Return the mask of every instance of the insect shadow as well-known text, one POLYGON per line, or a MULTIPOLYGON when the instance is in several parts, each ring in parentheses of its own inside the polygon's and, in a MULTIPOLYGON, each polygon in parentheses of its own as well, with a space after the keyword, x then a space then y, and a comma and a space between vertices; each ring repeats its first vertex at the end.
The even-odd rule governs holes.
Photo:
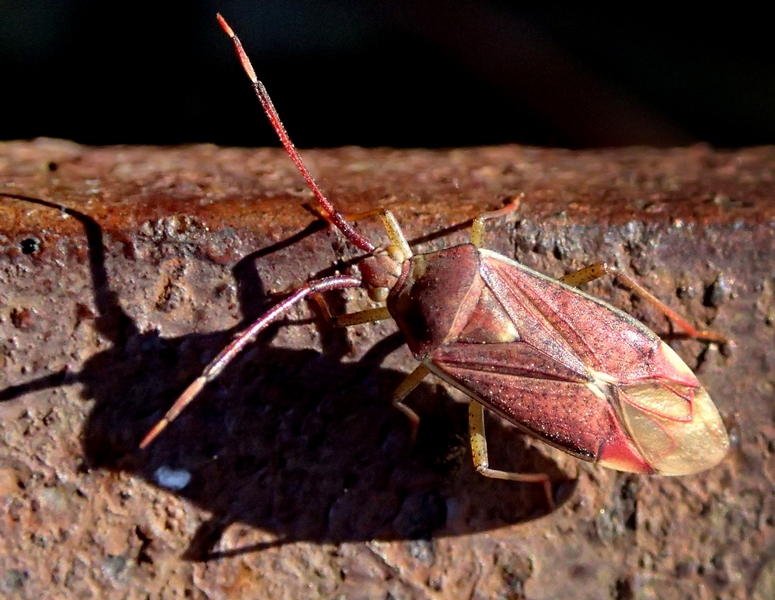
MULTIPOLYGON (((279 321, 229 367, 175 423, 145 452, 138 449, 139 440, 212 356, 228 343, 231 337, 271 303, 253 265, 279 249, 323 228, 317 223, 282 243, 250 254, 233 267, 244 322, 226 331, 166 338, 155 332, 143 332, 121 307, 109 284, 100 225, 88 215, 41 199, 13 195, 17 199, 63 211, 84 224, 97 313, 94 326, 112 345, 88 359, 77 373, 59 373, 0 391, 0 401, 10 401, 32 391, 79 382, 83 385, 83 398, 95 402, 82 433, 85 468, 130 472, 158 486, 159 468, 187 470, 192 479, 182 490, 166 490, 192 502, 214 515, 193 536, 186 557, 198 560, 256 550, 295 541, 339 542, 378 539, 427 539, 437 535, 458 535, 526 521, 548 513, 542 486, 500 481, 482 477, 472 468, 467 439, 467 405, 454 399, 443 385, 423 382, 414 392, 411 403, 422 419, 416 444, 409 449, 409 425, 405 416, 391 405, 391 393, 406 375, 380 366, 387 355, 404 345, 401 336, 393 333, 377 343, 356 363, 341 360, 350 351, 346 333, 319 321, 323 352, 273 347, 268 344, 278 328, 295 324, 279 321), (213 553, 226 527, 238 522, 272 532, 277 541, 213 553)), ((524 472, 543 472, 562 485, 559 497, 568 497, 574 486, 552 461, 534 448, 511 426, 495 418, 487 425, 493 461, 524 472)))

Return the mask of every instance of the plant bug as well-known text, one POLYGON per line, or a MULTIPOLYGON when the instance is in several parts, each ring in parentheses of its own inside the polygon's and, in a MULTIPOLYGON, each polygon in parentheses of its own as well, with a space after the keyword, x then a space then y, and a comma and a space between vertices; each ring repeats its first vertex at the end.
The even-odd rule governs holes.
POLYGON ((726 340, 714 333, 698 330, 629 277, 601 262, 554 280, 512 260, 481 247, 486 221, 515 210, 519 201, 475 219, 469 243, 426 254, 414 254, 390 211, 374 211, 382 218, 391 244, 379 248, 358 232, 322 193, 291 141, 262 83, 258 80, 240 41, 219 14, 219 23, 232 40, 240 60, 269 119, 288 154, 314 194, 323 217, 367 256, 359 262, 360 275, 340 275, 307 282, 271 309, 238 336, 204 369, 140 443, 144 449, 225 366, 283 312, 306 298, 330 290, 363 287, 379 307, 330 319, 340 327, 394 318, 419 365, 395 391, 392 402, 410 418, 413 438, 420 418, 402 401, 430 373, 471 397, 469 413, 470 438, 475 469, 488 477, 543 484, 551 501, 546 475, 514 473, 490 468, 484 429, 484 406, 526 432, 578 458, 621 471, 675 475, 693 474, 716 465, 725 456, 730 443, 717 408, 690 369, 665 342, 640 322, 620 310, 576 288, 603 275, 613 275, 669 317, 691 337, 722 343, 726 340))

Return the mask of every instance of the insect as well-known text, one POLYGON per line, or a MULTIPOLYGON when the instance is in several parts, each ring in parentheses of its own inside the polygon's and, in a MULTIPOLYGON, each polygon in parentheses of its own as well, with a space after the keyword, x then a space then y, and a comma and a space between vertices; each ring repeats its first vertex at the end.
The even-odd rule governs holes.
POLYGON ((717 408, 688 366, 655 333, 626 313, 576 288, 603 275, 613 275, 679 325, 689 336, 723 344, 725 338, 692 326, 627 275, 601 262, 554 280, 508 258, 482 248, 486 221, 517 209, 518 201, 475 219, 469 243, 426 254, 414 254, 392 213, 378 210, 391 244, 379 248, 358 232, 322 193, 291 141, 263 84, 258 80, 240 41, 220 14, 219 23, 232 40, 240 60, 269 119, 288 154, 314 194, 323 216, 355 246, 368 255, 359 262, 360 275, 338 275, 311 281, 298 288, 242 332, 204 369, 140 443, 144 449, 226 365, 283 312, 310 296, 332 290, 361 287, 381 306, 331 319, 340 327, 394 318, 419 365, 394 392, 393 403, 408 416, 415 436, 420 417, 402 401, 429 373, 434 375, 470 396, 469 427, 474 466, 480 473, 493 478, 543 483, 547 490, 547 476, 490 469, 484 427, 485 406, 526 432, 578 458, 622 471, 676 475, 695 473, 716 465, 725 455, 730 443, 717 408))

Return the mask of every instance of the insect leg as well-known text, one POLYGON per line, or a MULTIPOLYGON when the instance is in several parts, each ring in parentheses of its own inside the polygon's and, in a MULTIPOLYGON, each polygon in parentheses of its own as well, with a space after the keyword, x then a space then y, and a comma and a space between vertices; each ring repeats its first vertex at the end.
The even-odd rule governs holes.
POLYGON ((542 483, 549 507, 553 509, 554 505, 549 479, 547 475, 540 473, 527 474, 491 469, 489 465, 489 461, 485 431, 484 414, 484 406, 473 399, 469 406, 469 429, 472 457, 475 469, 481 474, 491 478, 530 483, 542 483))
MULTIPOLYGON (((421 362, 403 381, 394 392, 392 399, 394 406, 405 414, 409 420, 411 428, 410 439, 410 446, 414 444, 420 420, 416 412, 402 402, 419 384, 431 371, 421 362)), ((379 307, 342 315, 337 317, 332 316, 328 306, 320 295, 315 294, 315 298, 322 310, 326 320, 336 327, 346 327, 354 325, 393 318, 386 307, 379 307)))
POLYGON ((572 286, 577 287, 606 275, 611 275, 670 319, 690 337, 701 340, 723 344, 729 342, 725 337, 710 331, 698 329, 633 279, 623 272, 603 262, 598 262, 568 274, 558 280, 572 286))
POLYGON ((320 307, 326 320, 335 327, 344 327, 390 319, 392 317, 387 308, 383 306, 345 314, 337 316, 332 315, 328 305, 320 295, 315 295, 314 298, 320 307))
POLYGON ((391 314, 386 307, 378 307, 341 315, 336 317, 332 317, 332 324, 336 327, 348 327, 354 325, 385 320, 392 318, 391 314))
POLYGON ((399 248, 402 254, 404 259, 412 258, 413 254, 396 218, 390 210, 378 208, 359 213, 347 213, 342 215, 349 221, 356 221, 375 216, 379 216, 382 221, 391 244, 399 248))
POLYGON ((413 391, 430 372, 430 370, 424 363, 420 363, 404 380, 395 391, 392 398, 393 405, 407 416, 410 422, 411 429, 409 447, 413 446, 419 425, 420 419, 416 412, 403 403, 404 399, 413 391))
POLYGON ((485 222, 488 220, 508 215, 517 210, 525 193, 522 193, 517 196, 507 205, 499 209, 485 213, 474 219, 471 234, 471 243, 477 247, 482 247, 485 230, 485 222))
POLYGON ((340 315, 336 316, 332 315, 330 308, 324 297, 320 294, 315 293, 313 297, 320 309, 326 321, 335 327, 347 327, 355 325, 386 320, 392 317, 386 306, 377 307, 340 315))
POLYGON ((578 287, 595 280, 608 274, 606 263, 598 262, 567 274, 559 279, 561 282, 574 287, 578 287))
POLYGON ((380 210, 380 215, 386 230, 388 237, 393 245, 398 247, 403 255, 403 259, 406 260, 413 256, 411 249, 397 221, 392 213, 388 210, 380 210))

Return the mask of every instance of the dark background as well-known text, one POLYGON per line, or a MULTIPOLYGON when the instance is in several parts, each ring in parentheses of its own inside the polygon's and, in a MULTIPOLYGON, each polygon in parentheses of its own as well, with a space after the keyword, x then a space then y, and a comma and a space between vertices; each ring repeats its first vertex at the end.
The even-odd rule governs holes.
POLYGON ((692 12, 673 13, 645 7, 603 8, 580 3, 560 8, 544 3, 511 3, 494 0, 259 0, 120 2, 61 0, 4 0, 0 5, 0 73, 2 77, 0 139, 59 137, 90 144, 175 144, 193 142, 256 146, 277 144, 214 13, 220 10, 242 39, 297 144, 306 148, 346 145, 414 147, 464 146, 512 142, 576 148, 641 144, 668 146, 704 141, 723 148, 775 143, 775 55, 771 20, 763 13, 730 9, 713 14, 707 5, 692 12))

